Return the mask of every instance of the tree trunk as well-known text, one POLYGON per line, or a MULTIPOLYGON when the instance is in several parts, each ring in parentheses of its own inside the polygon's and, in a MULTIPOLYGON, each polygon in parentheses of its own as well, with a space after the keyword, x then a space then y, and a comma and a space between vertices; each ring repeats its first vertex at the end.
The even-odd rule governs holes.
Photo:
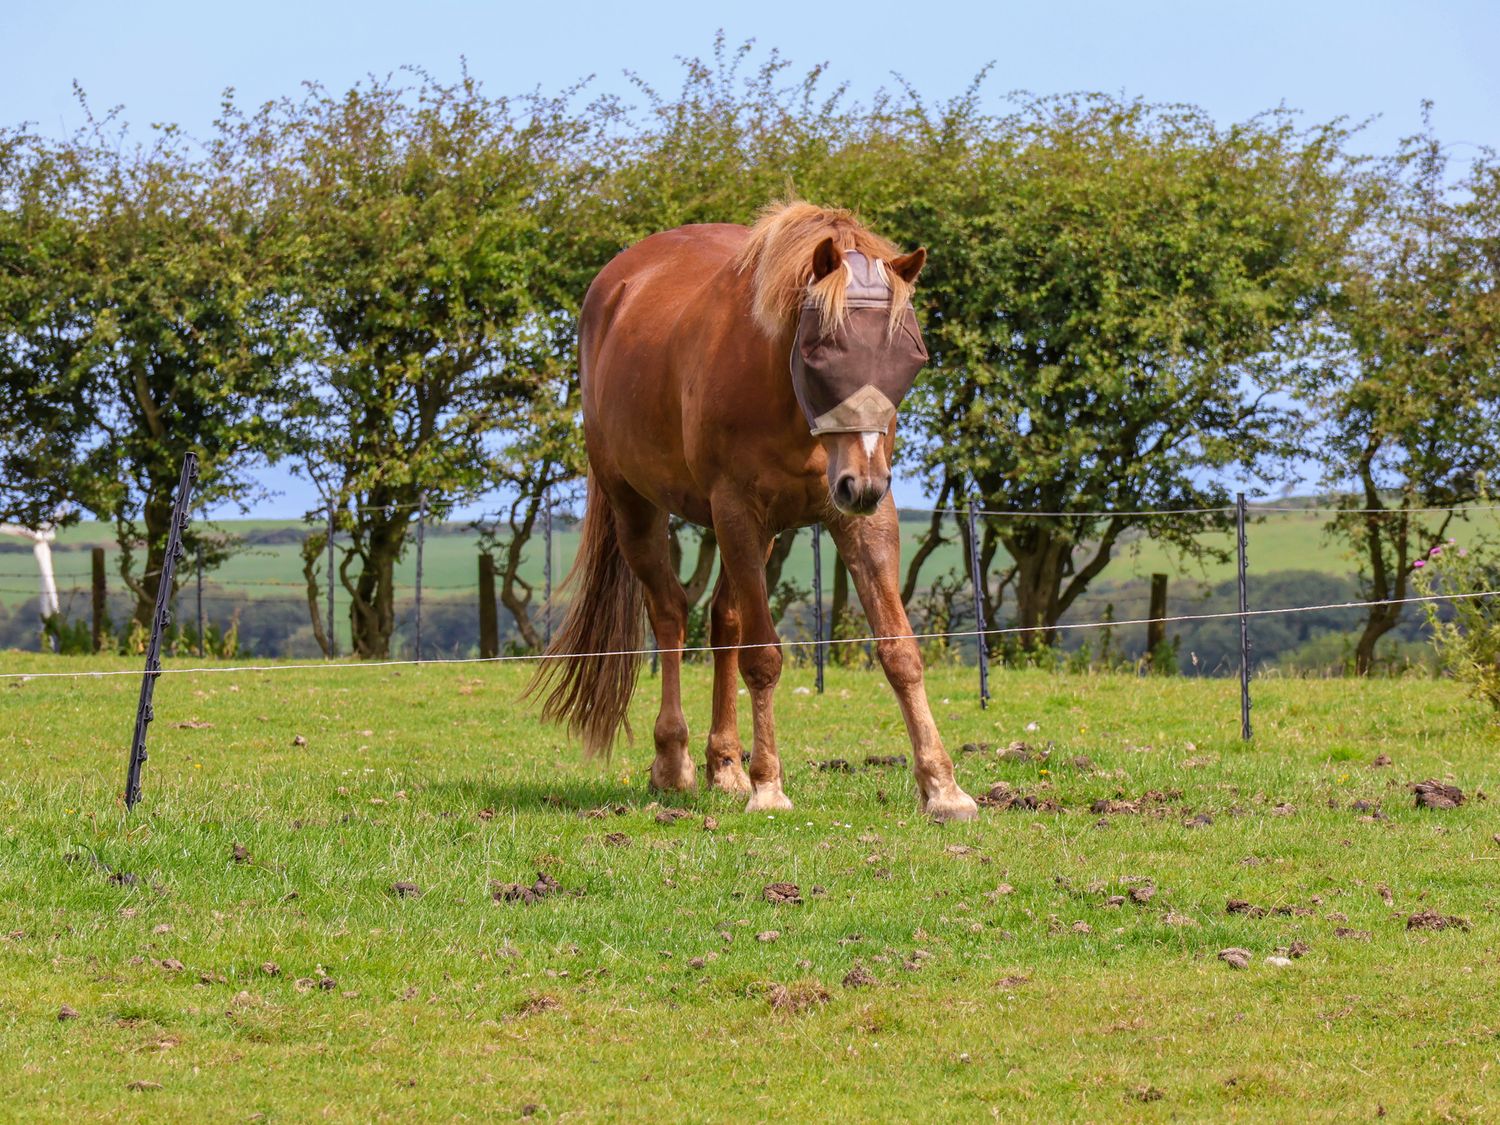
POLYGON ((173 506, 173 480, 163 485, 159 482, 153 482, 151 496, 144 505, 142 515, 145 528, 146 554, 144 569, 138 581, 128 574, 129 552, 121 551, 122 575, 136 595, 136 605, 132 619, 143 628, 150 629, 165 559, 173 506))
MULTIPOLYGON (((370 526, 361 556, 362 569, 353 583, 345 579, 345 586, 351 594, 350 618, 354 652, 362 659, 388 659, 394 626, 394 569, 403 545, 408 526, 404 514, 370 526)), ((352 551, 345 559, 355 558, 352 551)))
POLYGON ((318 561, 324 557, 329 534, 325 531, 308 535, 304 540, 302 548, 303 569, 308 607, 314 638, 325 658, 331 658, 332 650, 325 630, 324 605, 320 596, 326 585, 320 579, 317 570, 318 561))

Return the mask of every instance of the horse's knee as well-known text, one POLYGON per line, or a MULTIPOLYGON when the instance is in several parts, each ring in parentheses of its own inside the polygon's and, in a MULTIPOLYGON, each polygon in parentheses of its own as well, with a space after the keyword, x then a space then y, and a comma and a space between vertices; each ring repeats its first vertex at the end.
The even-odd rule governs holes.
POLYGON ((740 670, 745 683, 752 690, 774 688, 779 679, 782 666, 782 654, 779 645, 757 645, 740 651, 740 670))
POLYGON ((914 641, 908 638, 877 641, 877 655, 889 681, 896 689, 919 685, 923 678, 923 668, 919 649, 914 641))

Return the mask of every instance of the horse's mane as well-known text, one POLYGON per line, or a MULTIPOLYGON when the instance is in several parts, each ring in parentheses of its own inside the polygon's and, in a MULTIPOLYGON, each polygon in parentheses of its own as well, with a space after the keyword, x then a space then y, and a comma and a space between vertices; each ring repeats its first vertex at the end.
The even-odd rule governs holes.
MULTIPOLYGON (((772 203, 761 211, 747 241, 735 260, 737 271, 751 273, 753 317, 766 336, 777 338, 795 318, 804 299, 811 296, 820 313, 824 332, 831 332, 844 322, 846 314, 847 270, 836 270, 815 284, 809 285, 814 249, 826 238, 831 238, 839 251, 857 251, 878 264, 886 262, 901 254, 895 245, 864 227, 849 210, 824 208, 800 200, 772 203)), ((914 285, 878 265, 892 289, 891 323, 893 330, 912 295, 914 285)))

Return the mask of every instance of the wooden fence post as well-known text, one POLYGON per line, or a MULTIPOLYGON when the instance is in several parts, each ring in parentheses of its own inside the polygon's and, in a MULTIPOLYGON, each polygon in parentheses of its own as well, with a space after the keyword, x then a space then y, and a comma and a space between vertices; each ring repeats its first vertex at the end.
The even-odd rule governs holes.
POLYGON ((105 639, 104 629, 107 612, 107 592, 105 566, 105 549, 101 547, 93 547, 91 553, 92 575, 92 647, 95 654, 103 651, 105 639))
POLYGON ((1168 575, 1161 573, 1152 573, 1151 578, 1149 618, 1147 633, 1146 655, 1148 665, 1154 668, 1156 664, 1158 651, 1166 642, 1166 630, 1168 575))
POLYGON ((479 556, 479 653, 482 658, 491 659, 499 656, 498 619, 495 586, 495 569, 493 556, 482 552, 479 556))

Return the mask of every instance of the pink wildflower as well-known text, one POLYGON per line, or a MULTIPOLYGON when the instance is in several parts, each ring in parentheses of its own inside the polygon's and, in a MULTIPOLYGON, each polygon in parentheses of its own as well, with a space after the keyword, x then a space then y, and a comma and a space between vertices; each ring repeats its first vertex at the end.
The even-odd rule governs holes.
POLYGON ((1442 546, 1433 546, 1429 553, 1429 557, 1435 558, 1441 555, 1443 550, 1442 546))
POLYGON ((1413 562, 1412 565, 1413 569, 1422 569, 1426 564, 1425 560, 1419 559, 1413 562))

